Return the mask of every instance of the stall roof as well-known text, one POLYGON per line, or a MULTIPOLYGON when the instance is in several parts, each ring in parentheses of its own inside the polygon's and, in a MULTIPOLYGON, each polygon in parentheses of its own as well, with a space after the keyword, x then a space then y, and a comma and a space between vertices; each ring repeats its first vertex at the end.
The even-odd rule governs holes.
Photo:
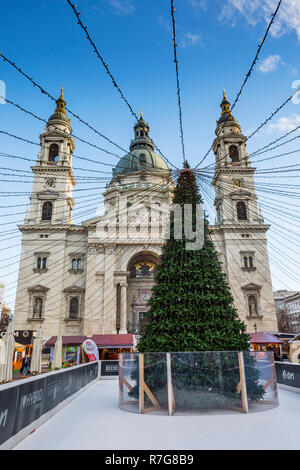
MULTIPOLYGON (((106 347, 110 348, 117 347, 131 347, 131 348, 135 346, 135 338, 133 334, 96 334, 90 338, 95 342, 97 346, 102 348, 106 347)), ((62 336, 62 343, 64 346, 69 345, 80 345, 89 337, 85 336, 62 336)), ((57 340, 57 336, 52 336, 44 345, 44 347, 54 346, 57 340)))
POLYGON ((295 333, 276 332, 271 333, 278 338, 286 341, 290 339, 293 339, 295 335, 295 333))
POLYGON ((251 343, 258 344, 283 344, 284 342, 273 335, 272 333, 268 332, 258 332, 254 333, 250 333, 251 341, 251 343))
MULTIPOLYGON (((79 345, 83 343, 83 341, 88 337, 84 336, 62 336, 62 343, 64 346, 69 345, 79 345)), ((54 346, 56 342, 57 338, 57 336, 52 336, 44 345, 44 347, 54 346)))
POLYGON ((134 347, 135 345, 135 339, 133 334, 99 334, 97 335, 93 335, 91 339, 95 342, 97 346, 102 348, 107 347, 134 347))

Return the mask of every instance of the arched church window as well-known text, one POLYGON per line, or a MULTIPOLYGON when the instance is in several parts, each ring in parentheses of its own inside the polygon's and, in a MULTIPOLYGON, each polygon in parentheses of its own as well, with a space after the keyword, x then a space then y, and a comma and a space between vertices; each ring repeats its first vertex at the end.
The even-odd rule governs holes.
POLYGON ((244 268, 248 268, 248 259, 246 256, 243 258, 244 268))
POLYGON ((239 201, 237 204, 236 209, 237 207, 237 216, 238 220, 247 220, 247 210, 246 205, 243 201, 239 201))
POLYGON ((253 257, 251 256, 249 256, 249 267, 251 270, 254 266, 253 265, 253 257))
POLYGON ((58 159, 59 152, 59 148, 58 144, 52 143, 49 148, 49 152, 48 161, 53 162, 57 161, 58 159))
POLYGON ((140 132, 140 136, 144 136, 144 131, 141 130, 140 132))
POLYGON ((229 155, 231 159, 232 162, 239 162, 239 156, 238 147, 234 145, 231 145, 229 148, 229 155))
POLYGON ((251 316, 258 315, 258 309, 257 300, 257 296, 255 295, 251 295, 248 297, 248 301, 249 315, 251 316))
POLYGON ((39 297, 34 299, 33 312, 33 318, 41 318, 43 313, 43 299, 39 297))
POLYGON ((79 310, 79 302, 77 297, 72 297, 70 300, 70 304, 69 311, 70 317, 74 317, 78 316, 79 310))
POLYGON ((46 201, 43 205, 42 210, 42 220, 51 220, 52 218, 52 214, 53 206, 51 202, 50 201, 46 201))

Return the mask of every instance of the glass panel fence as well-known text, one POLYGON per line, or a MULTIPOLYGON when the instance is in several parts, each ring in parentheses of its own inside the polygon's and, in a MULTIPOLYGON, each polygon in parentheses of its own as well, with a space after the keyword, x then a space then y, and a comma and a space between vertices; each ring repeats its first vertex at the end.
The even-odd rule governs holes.
POLYGON ((125 410, 140 413, 145 413, 149 412, 171 414, 193 413, 206 411, 221 412, 221 410, 244 412, 251 412, 271 408, 278 405, 278 397, 273 356, 271 352, 228 352, 218 352, 154 353, 124 353, 119 355, 120 361, 120 407, 125 410))
POLYGON ((247 389, 247 393, 249 405, 249 412, 261 411, 278 406, 279 403, 273 354, 272 352, 252 352, 248 351, 244 353, 245 372, 247 389))

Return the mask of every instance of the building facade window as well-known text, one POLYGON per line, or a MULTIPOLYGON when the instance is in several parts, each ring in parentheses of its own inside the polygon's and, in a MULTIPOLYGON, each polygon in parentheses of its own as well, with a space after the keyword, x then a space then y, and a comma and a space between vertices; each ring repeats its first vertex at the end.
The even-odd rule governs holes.
POLYGON ((139 159, 139 163, 140 161, 141 166, 145 166, 146 164, 146 155, 144 154, 140 154, 139 159))
POLYGON ((72 297, 70 300, 69 310, 69 314, 70 318, 77 318, 79 314, 79 302, 78 297, 72 297))
POLYGON ((36 264, 33 270, 34 272, 38 272, 40 273, 44 271, 45 273, 48 269, 48 257, 50 256, 50 252, 35 252, 34 254, 36 257, 36 264))
POLYGON ((78 322, 82 321, 82 317, 84 310, 84 295, 85 289, 77 285, 73 285, 65 289, 64 290, 66 302, 66 312, 65 321, 70 321, 75 320, 78 322))
POLYGON ((48 161, 51 162, 56 162, 58 159, 59 152, 59 148, 58 144, 52 143, 49 148, 48 161))
POLYGON ((83 266, 82 259, 81 257, 72 257, 71 264, 71 271, 81 271, 83 270, 83 266))
POLYGON ((239 221, 242 220, 248 220, 247 215, 247 210, 246 205, 243 201, 239 201, 236 206, 237 212, 237 218, 239 221))
POLYGON ((254 265, 254 252, 240 252, 241 256, 242 269, 245 271, 255 271, 256 269, 254 265))
POLYGON ((50 201, 45 201, 42 207, 42 220, 50 221, 52 219, 53 205, 50 201))
POLYGON ((42 257, 38 257, 37 260, 37 269, 46 269, 47 267, 47 259, 46 257, 40 258, 42 257))
POLYGON ((238 162, 239 162, 239 156, 238 147, 234 145, 231 145, 229 148, 229 155, 233 163, 238 162))

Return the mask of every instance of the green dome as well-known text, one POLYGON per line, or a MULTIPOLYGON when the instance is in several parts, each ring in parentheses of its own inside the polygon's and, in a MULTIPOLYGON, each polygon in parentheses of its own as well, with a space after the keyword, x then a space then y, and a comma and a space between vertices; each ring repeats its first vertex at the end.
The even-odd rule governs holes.
POLYGON ((57 120, 67 122, 69 125, 70 123, 70 121, 66 115, 62 113, 54 113, 53 116, 52 114, 48 120, 48 122, 52 121, 56 121, 57 120))
POLYGON ((129 173, 137 171, 157 171, 161 170, 168 171, 168 167, 163 158, 153 151, 147 148, 136 148, 122 158, 117 165, 113 170, 113 175, 129 173))

